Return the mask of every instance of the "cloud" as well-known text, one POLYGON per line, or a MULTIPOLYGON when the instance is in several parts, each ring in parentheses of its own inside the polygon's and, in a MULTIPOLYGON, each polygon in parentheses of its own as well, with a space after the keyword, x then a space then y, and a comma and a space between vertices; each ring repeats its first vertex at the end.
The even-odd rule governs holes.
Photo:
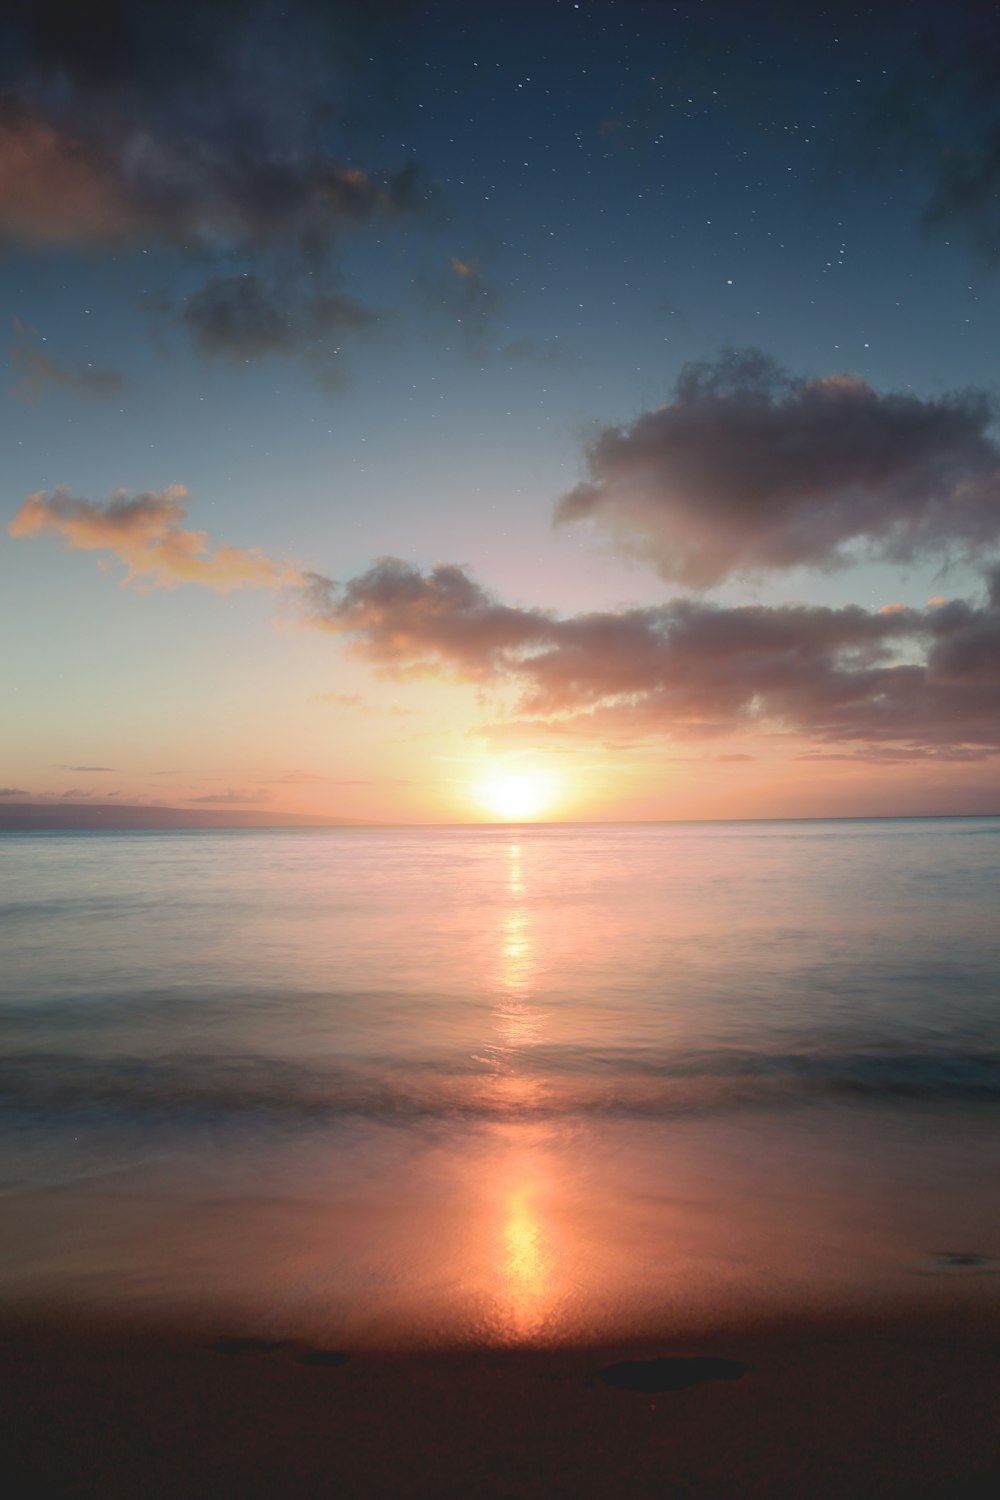
POLYGON ((214 251, 292 242, 314 256, 342 230, 418 206, 418 166, 409 162, 392 173, 367 171, 333 156, 323 136, 336 122, 344 88, 342 36, 319 4, 203 3, 152 0, 140 9, 112 0, 104 58, 95 55, 92 35, 68 22, 66 5, 14 5, 0 77, 0 231, 23 242, 102 246, 138 239, 214 251))
POLYGON ((272 801, 273 795, 267 788, 260 788, 250 791, 240 790, 230 787, 224 792, 206 794, 188 799, 192 803, 200 804, 229 805, 242 806, 263 804, 272 801))
POLYGON ((360 694, 345 694, 332 691, 316 695, 314 701, 332 703, 342 707, 359 709, 363 711, 366 705, 360 694))
POLYGON ((897 64, 872 92, 854 105, 853 128, 838 163, 867 176, 898 181, 901 170, 919 185, 921 223, 926 230, 946 233, 960 239, 989 266, 1000 264, 1000 95, 996 86, 1000 72, 1000 38, 994 6, 954 3, 933 14, 922 15, 923 35, 900 56, 897 64))
POLYGON ((54 532, 72 549, 109 553, 127 566, 124 584, 163 588, 190 582, 223 592, 242 587, 276 588, 301 582, 302 575, 288 563, 272 559, 258 549, 244 549, 212 544, 206 532, 185 529, 187 489, 182 485, 172 485, 160 492, 145 492, 132 496, 120 489, 107 504, 74 498, 61 486, 50 495, 42 490, 28 496, 6 529, 16 539, 54 532))
POLYGON ((504 605, 455 565, 438 565, 427 574, 388 558, 341 587, 313 574, 300 596, 310 625, 347 638, 352 651, 387 676, 436 675, 476 684, 483 689, 513 693, 522 732, 536 735, 554 727, 590 737, 705 739, 750 732, 806 738, 823 744, 857 742, 919 746, 1000 746, 1000 568, 989 577, 985 602, 954 601, 922 610, 870 611, 853 606, 836 609, 803 605, 724 607, 684 598, 656 607, 560 618, 541 610, 504 605))
POLYGON ((444 327, 457 330, 464 352, 476 360, 485 359, 494 353, 494 336, 503 301, 499 288, 487 274, 479 261, 468 257, 451 256, 447 267, 440 266, 433 271, 423 271, 414 276, 414 287, 425 306, 442 319, 444 327))
POLYGON ((309 574, 299 597, 307 623, 352 637, 354 653, 397 676, 420 675, 446 666, 468 680, 490 680, 509 666, 516 652, 543 638, 548 617, 544 613, 513 608, 493 600, 466 572, 454 565, 439 564, 426 577, 399 559, 386 558, 341 588, 320 574, 309 574))
POLYGON ((928 554, 971 553, 1000 539, 1000 450, 991 434, 995 406, 983 392, 968 391, 928 400, 897 393, 880 394, 857 376, 835 375, 810 381, 791 376, 757 350, 724 352, 715 362, 685 364, 668 405, 642 414, 628 428, 605 428, 587 450, 587 479, 558 501, 556 522, 589 521, 607 533, 622 553, 651 562, 664 579, 706 589, 734 574, 809 565, 828 567, 844 564, 855 551, 899 562, 928 554))
POLYGON ((180 308, 177 315, 187 329, 195 348, 204 355, 245 362, 270 355, 301 355, 322 383, 332 388, 342 383, 339 338, 371 329, 378 321, 378 315, 347 295, 306 288, 301 277, 285 278, 280 282, 249 271, 240 275, 212 276, 180 308))
POLYGON ((377 88, 402 40, 404 5, 294 0, 282 7, 265 0, 148 0, 140 6, 109 0, 98 17, 56 0, 14 0, 5 8, 0 50, 0 240, 33 247, 94 250, 163 247, 190 262, 211 266, 206 283, 187 302, 159 301, 191 336, 196 349, 247 360, 302 352, 312 372, 329 383, 328 361, 313 357, 318 346, 365 328, 373 316, 341 291, 338 260, 344 240, 360 231, 378 232, 440 210, 438 188, 414 158, 387 168, 357 163, 349 146, 351 116, 365 114, 366 100, 394 96, 377 88), (251 290, 239 285, 244 271, 254 278, 251 290))
POLYGON ((0 797, 19 797, 29 795, 27 790, 13 787, 0 787, 0 797))
POLYGON ((60 764, 56 768, 79 773, 114 773, 117 768, 112 768, 104 766, 82 765, 74 765, 60 764))
POLYGON ((950 746, 945 745, 898 746, 869 745, 850 752, 809 751, 796 755, 795 760, 807 762, 842 762, 887 765, 905 764, 916 761, 936 761, 948 763, 966 763, 982 761, 998 753, 997 747, 950 746))
POLYGON ((50 352, 40 347, 35 334, 15 318, 13 341, 9 349, 9 357, 17 377, 15 384, 8 388, 8 395, 24 401, 38 400, 55 391, 65 391, 83 396, 107 399, 120 391, 124 384, 123 375, 112 369, 87 363, 71 367, 61 362, 50 352))
MULTIPOLYGON (((372 717, 412 717, 421 711, 412 707, 405 707, 395 702, 388 705, 376 704, 367 701, 359 694, 346 694, 334 692, 313 695, 311 701, 328 703, 372 717)), ((327 580, 322 580, 328 587, 332 587, 327 580)))
POLYGON ((66 365, 40 346, 34 330, 26 329, 18 317, 13 322, 13 341, 9 349, 10 362, 17 377, 15 383, 6 392, 18 401, 40 401, 53 392, 64 390, 76 396, 93 396, 104 399, 117 395, 125 383, 119 372, 99 365, 66 365))

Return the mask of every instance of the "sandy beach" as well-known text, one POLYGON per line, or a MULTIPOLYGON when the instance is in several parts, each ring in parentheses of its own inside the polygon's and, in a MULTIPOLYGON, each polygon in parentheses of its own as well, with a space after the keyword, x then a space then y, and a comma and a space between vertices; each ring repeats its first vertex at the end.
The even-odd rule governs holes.
POLYGON ((741 1329, 697 1340, 543 1350, 493 1350, 360 1353, 246 1339, 230 1329, 8 1324, 1 1338, 7 1467, 18 1500, 73 1496, 95 1500, 280 1497, 483 1497, 487 1500, 553 1500, 557 1497, 683 1497, 687 1500, 857 1500, 863 1496, 923 1500, 987 1500, 1000 1480, 1000 1316, 949 1313, 935 1320, 741 1329), (634 1384, 682 1384, 681 1389, 633 1389, 634 1384))

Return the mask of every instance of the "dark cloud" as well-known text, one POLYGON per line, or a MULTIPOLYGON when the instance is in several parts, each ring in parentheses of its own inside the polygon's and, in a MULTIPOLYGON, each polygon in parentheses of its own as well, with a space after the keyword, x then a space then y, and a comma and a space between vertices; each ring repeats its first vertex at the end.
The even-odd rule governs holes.
POLYGON ((342 587, 314 575, 301 595, 308 623, 348 638, 352 650, 386 675, 438 674, 513 693, 525 733, 556 726, 589 736, 709 738, 750 731, 803 737, 826 744, 846 742, 919 746, 1000 746, 1000 582, 994 573, 985 602, 955 601, 918 610, 897 606, 878 611, 798 605, 725 608, 688 598, 651 608, 559 618, 542 611, 503 605, 455 565, 438 565, 428 575, 390 558, 342 587))
POLYGON ((949 4, 923 8, 917 19, 918 33, 909 49, 895 49, 896 62, 878 88, 869 94, 839 156, 839 166, 897 183, 902 170, 920 185, 922 226, 957 237, 990 266, 1000 264, 1000 15, 995 4, 966 0, 954 0, 949 4))
POLYGON ((123 376, 113 369, 88 363, 66 364, 42 347, 37 334, 15 319, 13 340, 9 349, 9 357, 17 378, 15 384, 8 388, 8 394, 18 399, 29 401, 40 399, 53 392, 64 391, 88 397, 108 398, 118 393, 124 386, 123 376))
POLYGON ((490 680, 508 670, 520 652, 545 640, 551 623, 543 612, 518 609, 496 602, 460 566, 440 564, 427 576, 398 559, 387 558, 342 587, 317 574, 310 575, 300 597, 307 623, 352 637, 356 654, 397 676, 419 675, 445 668, 468 680, 490 680))
POLYGON ((0 238, 32 246, 96 248, 158 245, 215 265, 211 278, 179 313, 197 348, 250 359, 304 350, 322 377, 327 363, 312 358, 318 346, 366 326, 370 316, 340 290, 337 259, 344 237, 366 228, 381 230, 436 206, 436 189, 418 163, 360 165, 350 148, 348 120, 355 95, 370 96, 393 45, 394 28, 409 7, 267 0, 129 4, 116 0, 95 7, 67 0, 28 5, 13 1, 0 24, 0 238), (252 291, 238 285, 242 271, 253 273, 252 291), (377 59, 363 50, 378 37, 377 59))
POLYGON ((340 338, 372 328, 378 321, 378 315, 348 296, 331 292, 316 293, 296 278, 279 283, 251 272, 240 275, 212 277, 184 304, 179 314, 197 350, 206 355, 244 362, 269 355, 301 355, 322 383, 335 387, 343 382, 340 338))
POLYGON ((145 57, 136 76, 99 83, 69 60, 63 68, 49 59, 15 73, 0 89, 0 229, 10 238, 31 243, 114 245, 131 240, 166 243, 209 252, 292 244, 315 260, 339 234, 379 218, 418 210, 431 186, 414 161, 388 171, 365 169, 335 157, 325 145, 324 131, 335 124, 335 77, 300 57, 310 29, 300 21, 275 29, 276 6, 245 6, 233 19, 234 33, 210 41, 218 50, 203 69, 169 75, 160 58, 145 57))
POLYGON ((11 787, 0 787, 0 797, 19 797, 28 795, 27 790, 11 787))
POLYGON ((727 351, 714 362, 685 364, 668 405, 642 414, 627 428, 605 428, 587 451, 588 478, 559 500, 557 522, 590 521, 606 532, 623 553, 650 561, 665 579, 704 589, 731 575, 804 565, 837 566, 859 551, 892 561, 975 551, 1000 539, 1000 450, 990 432, 996 409, 984 392, 966 391, 928 400, 901 393, 879 393, 855 375, 834 375, 814 380, 794 378, 757 350, 727 351))
MULTIPOLYGON (((299 55, 305 64, 318 52, 335 52, 345 63, 362 64, 372 45, 413 12, 412 0, 228 0, 149 0, 139 8, 129 0, 102 0, 98 7, 89 0, 4 0, 2 35, 11 72, 35 65, 84 79, 92 86, 125 86, 140 78, 153 97, 176 91, 178 73, 199 83, 210 80, 232 62, 225 49, 246 41, 239 29, 251 20, 269 28, 264 37, 271 45, 286 46, 285 28, 291 19, 309 30, 299 55)), ((285 85, 293 97, 297 80, 288 80, 285 85)))
POLYGON ((117 769, 104 766, 84 765, 74 765, 60 764, 56 768, 70 771, 78 773, 115 773, 117 769))

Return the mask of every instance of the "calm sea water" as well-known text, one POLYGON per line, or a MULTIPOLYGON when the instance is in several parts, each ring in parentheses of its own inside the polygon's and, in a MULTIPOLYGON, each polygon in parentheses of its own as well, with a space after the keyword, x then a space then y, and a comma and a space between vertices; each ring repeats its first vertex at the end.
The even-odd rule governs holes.
POLYGON ((732 1321, 991 1296, 1000 1244, 1000 820, 592 827, 6 835, 0 842, 0 1096, 2 1100, 3 1306, 84 1314, 202 1318, 224 1329, 375 1344, 556 1342, 720 1326, 732 1321))

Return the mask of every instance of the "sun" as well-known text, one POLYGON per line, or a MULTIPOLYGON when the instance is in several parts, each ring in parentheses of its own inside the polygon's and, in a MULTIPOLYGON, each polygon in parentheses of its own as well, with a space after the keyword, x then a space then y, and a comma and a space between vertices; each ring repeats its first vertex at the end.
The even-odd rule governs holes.
POLYGON ((533 819, 546 810, 555 799, 557 792, 555 780, 550 772, 500 772, 487 776, 475 789, 477 800, 498 818, 505 821, 520 821, 533 819))

